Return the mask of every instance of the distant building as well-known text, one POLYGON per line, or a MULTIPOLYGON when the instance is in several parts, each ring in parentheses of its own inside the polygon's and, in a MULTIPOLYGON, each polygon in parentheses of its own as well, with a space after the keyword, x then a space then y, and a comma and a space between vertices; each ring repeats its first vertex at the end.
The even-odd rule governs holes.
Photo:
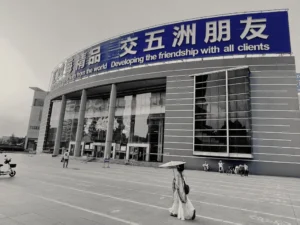
POLYGON ((40 126, 40 124, 42 116, 42 112, 44 104, 45 97, 47 96, 47 92, 44 91, 39 88, 35 87, 30 87, 30 89, 34 90, 34 95, 33 99, 32 106, 27 132, 24 149, 36 150, 37 142, 40 126))

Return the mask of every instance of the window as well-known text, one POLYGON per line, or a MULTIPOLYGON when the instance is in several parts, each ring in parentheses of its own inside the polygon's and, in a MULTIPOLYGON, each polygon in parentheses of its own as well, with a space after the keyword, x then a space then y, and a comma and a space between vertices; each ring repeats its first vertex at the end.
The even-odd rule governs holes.
POLYGON ((39 115, 39 121, 41 121, 42 117, 42 110, 40 110, 39 115))
POLYGON ((195 84, 196 88, 195 93, 195 131, 194 129, 195 137, 194 143, 195 145, 195 151, 206 152, 226 152, 227 139, 226 122, 226 82, 224 74, 220 73, 221 74, 210 74, 196 77, 195 79, 196 83, 195 84))
POLYGON ((251 154, 251 115, 250 94, 249 81, 248 70, 235 70, 233 71, 228 71, 228 103, 229 107, 228 112, 228 116, 229 124, 228 122, 229 130, 229 152, 232 153, 247 154, 251 154))
POLYGON ((38 106, 43 107, 44 103, 44 100, 42 99, 34 99, 34 103, 33 106, 38 106))
POLYGON ((249 69, 239 69, 237 70, 222 71, 216 73, 199 75, 194 78, 195 83, 194 116, 194 152, 234 153, 247 154, 251 154, 251 111, 250 98, 249 75, 249 69))
POLYGON ((39 126, 30 126, 30 129, 33 130, 39 130, 39 126))

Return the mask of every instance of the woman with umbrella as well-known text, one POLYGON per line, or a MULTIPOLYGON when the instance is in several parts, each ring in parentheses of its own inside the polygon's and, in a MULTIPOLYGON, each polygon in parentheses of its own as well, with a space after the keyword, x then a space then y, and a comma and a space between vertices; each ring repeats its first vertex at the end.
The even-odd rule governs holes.
POLYGON ((178 171, 174 172, 174 177, 172 185, 173 193, 173 204, 171 208, 169 209, 170 215, 176 217, 181 220, 194 220, 196 216, 196 210, 187 196, 189 191, 186 188, 186 186, 183 172, 184 170, 184 163, 186 162, 174 162, 174 161, 165 164, 159 167, 167 167, 172 168, 176 167, 178 171))

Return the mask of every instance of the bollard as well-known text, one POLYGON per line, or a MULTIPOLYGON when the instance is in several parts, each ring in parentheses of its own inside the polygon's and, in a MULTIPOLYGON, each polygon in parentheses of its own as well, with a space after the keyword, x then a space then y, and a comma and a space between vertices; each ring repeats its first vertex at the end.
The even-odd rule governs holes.
POLYGON ((105 167, 106 162, 108 166, 107 167, 108 168, 110 168, 109 163, 110 159, 108 158, 104 158, 104 163, 103 168, 107 168, 105 167))

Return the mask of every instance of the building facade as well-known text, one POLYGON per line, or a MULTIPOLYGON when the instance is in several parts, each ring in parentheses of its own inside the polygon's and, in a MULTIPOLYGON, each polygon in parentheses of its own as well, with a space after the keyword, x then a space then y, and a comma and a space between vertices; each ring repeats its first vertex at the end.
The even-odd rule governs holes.
POLYGON ((170 24, 132 33, 108 40, 73 55, 60 64, 53 72, 51 89, 45 100, 39 134, 37 151, 58 154, 65 148, 70 149, 70 155, 76 157, 91 155, 100 158, 108 158, 161 163, 173 160, 182 160, 187 162, 186 167, 192 169, 202 169, 202 165, 206 160, 214 170, 219 160, 225 161, 225 166, 247 163, 252 173, 274 175, 298 176, 300 143, 300 118, 296 84, 295 60, 291 53, 289 38, 287 11, 250 13, 208 18, 170 24), (284 32, 275 32, 279 26, 284 32), (280 16, 281 25, 276 22, 280 16))
POLYGON ((26 136, 24 149, 32 150, 36 150, 39 133, 40 125, 42 117, 42 113, 44 104, 44 101, 48 93, 39 88, 35 87, 30 87, 34 92, 33 100, 32 103, 31 110, 28 127, 26 136))

